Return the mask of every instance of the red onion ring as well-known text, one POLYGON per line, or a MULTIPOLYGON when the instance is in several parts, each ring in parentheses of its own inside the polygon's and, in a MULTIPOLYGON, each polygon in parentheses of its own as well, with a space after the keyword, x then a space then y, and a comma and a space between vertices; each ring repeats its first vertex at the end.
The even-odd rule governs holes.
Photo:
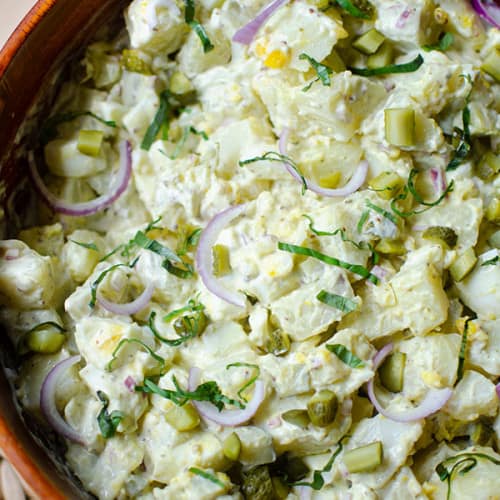
MULTIPOLYGON (((256 413, 264 399, 265 395, 265 388, 262 380, 256 380, 253 396, 244 409, 240 410, 224 410, 220 411, 212 404, 208 402, 193 401, 193 404, 201 416, 220 425, 228 427, 234 427, 243 424, 252 418, 256 413)), ((195 391, 199 384, 201 371, 198 367, 192 367, 189 372, 188 387, 189 391, 195 391)))
POLYGON ((374 275, 381 281, 383 281, 386 276, 387 276, 388 272, 386 269, 378 265, 376 265, 371 268, 370 272, 374 275))
POLYGON ((477 13, 481 17, 489 23, 498 29, 500 29, 500 6, 496 0, 471 0, 471 4, 473 8, 477 13))
POLYGON ((246 300, 243 294, 229 290, 223 286, 219 280, 212 274, 212 248, 216 241, 219 234, 225 226, 235 218, 243 213, 245 209, 245 205, 236 205, 225 210, 213 217, 202 232, 198 245, 196 256, 196 264, 197 270, 206 288, 220 298, 234 305, 245 308, 246 300))
POLYGON ((253 40, 259 29, 272 14, 283 4, 288 0, 275 0, 265 7, 255 18, 238 30, 236 32, 233 36, 232 40, 245 45, 249 45, 253 40))
POLYGON ((60 362, 54 366, 43 381, 40 392, 40 408, 42 413, 47 421, 57 433, 74 442, 85 446, 85 442, 83 436, 70 426, 62 417, 58 411, 56 406, 55 397, 57 388, 62 376, 64 376, 68 369, 80 361, 80 356, 73 356, 60 362))
POLYGON ((496 385, 496 393, 499 399, 500 399, 500 383, 496 385))
POLYGON ((134 379, 129 374, 124 381, 124 384, 129 392, 134 393, 135 393, 135 386, 137 385, 134 379))
POLYGON ((97 300, 102 307, 113 314, 122 315, 132 315, 137 313, 146 307, 151 300, 155 287, 153 283, 149 282, 143 292, 134 300, 130 302, 121 304, 122 303, 116 303, 108 300, 98 293, 97 296, 97 300))
MULTIPOLYGON (((411 422, 425 418, 440 410, 444 406, 451 396, 453 391, 449 388, 439 389, 430 389, 423 400, 420 405, 404 412, 393 412, 382 407, 375 395, 374 386, 374 376, 367 384, 368 395, 371 402, 380 414, 391 420, 404 423, 411 422)), ((375 372, 393 349, 393 344, 389 343, 376 353, 373 359, 373 366, 375 372)))
POLYGON ((446 181, 445 174, 442 168, 431 168, 430 171, 431 178, 435 193, 439 196, 445 191, 447 186, 446 181))
POLYGON ((120 145, 120 166, 110 187, 109 193, 100 196, 90 201, 77 203, 71 203, 56 197, 55 195, 50 192, 44 183, 37 169, 34 157, 34 153, 30 152, 28 157, 29 163, 29 171, 35 187, 38 193, 42 198, 55 212, 71 216, 85 216, 94 214, 108 207, 116 201, 123 193, 127 189, 131 175, 132 169, 131 146, 128 141, 123 141, 120 145))
MULTIPOLYGON (((357 169, 347 184, 341 188, 335 189, 323 188, 312 181, 305 178, 306 188, 322 196, 329 197, 342 197, 350 195, 359 189, 363 184, 365 182, 368 171, 368 163, 364 160, 359 164, 357 169)), ((279 150, 280 154, 286 156, 287 154, 287 147, 289 132, 289 128, 284 128, 281 133, 279 139, 279 150)), ((299 173, 287 162, 283 162, 283 164, 286 169, 296 180, 302 184, 304 182, 299 173)))

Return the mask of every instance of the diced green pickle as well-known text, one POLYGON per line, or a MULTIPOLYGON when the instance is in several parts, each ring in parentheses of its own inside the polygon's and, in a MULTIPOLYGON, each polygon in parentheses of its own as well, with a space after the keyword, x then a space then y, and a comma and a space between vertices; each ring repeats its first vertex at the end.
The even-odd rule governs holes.
POLYGON ((472 431, 470 437, 474 444, 481 446, 487 446, 491 445, 494 430, 483 422, 476 422, 473 426, 472 431))
POLYGON ((496 223, 500 223, 500 201, 498 198, 494 198, 488 205, 485 212, 485 216, 488 221, 496 223))
POLYGON ((182 316, 176 320, 173 324, 174 329, 179 336, 182 336, 191 334, 195 332, 197 336, 202 334, 206 328, 208 324, 208 319, 204 312, 200 311, 195 314, 182 316))
POLYGON ((368 472, 372 471, 382 463, 383 459, 383 447, 381 442, 377 441, 361 447, 344 452, 343 461, 349 472, 350 473, 355 473, 368 472))
POLYGON ((214 276, 219 277, 225 276, 231 272, 230 255, 228 247, 220 244, 217 244, 212 247, 213 263, 213 272, 214 276))
POLYGON ((291 343, 288 335, 280 329, 277 329, 270 332, 267 340, 266 347, 267 352, 274 354, 276 356, 284 355, 289 351, 291 343))
POLYGON ((80 130, 78 138, 77 148, 81 153, 86 155, 95 157, 100 154, 104 135, 102 131, 96 130, 80 130))
POLYGON ((491 51, 485 58, 483 63, 481 69, 493 77, 496 81, 500 82, 500 48, 497 47, 491 51))
POLYGON ((175 406, 165 414, 165 418, 168 423, 177 430, 181 432, 193 430, 199 425, 200 421, 199 415, 194 407, 187 402, 184 406, 175 406))
POLYGON ((281 478, 277 477, 272 477, 272 482, 274 490, 274 492, 276 496, 279 500, 283 500, 287 498, 289 494, 290 490, 290 489, 287 485, 281 478))
POLYGON ((138 51, 133 49, 124 49, 122 53, 122 65, 127 71, 139 73, 147 75, 151 75, 151 70, 148 63, 143 59, 138 51))
POLYGON ((394 51, 393 47, 389 42, 385 41, 378 50, 367 58, 367 67, 370 69, 375 69, 387 66, 392 64, 394 57, 394 51))
POLYGON ((406 147, 415 145, 415 111, 411 108, 389 108, 384 110, 385 120, 385 137, 388 143, 393 145, 406 147))
POLYGON ((384 238, 379 241, 375 247, 375 251, 388 255, 403 255, 407 253, 404 243, 401 240, 384 238))
POLYGON ((172 75, 170 79, 169 88, 170 92, 177 95, 181 95, 186 94, 193 91, 194 88, 191 82, 186 76, 185 74, 179 71, 175 71, 172 75))
POLYGON ((330 68, 336 73, 342 72, 346 70, 346 66, 344 62, 336 50, 332 50, 332 52, 324 59, 323 63, 330 68))
POLYGON ((500 156, 491 152, 487 152, 481 159, 475 168, 475 172, 477 176, 486 181, 491 180, 493 176, 500 172, 500 156))
POLYGON ((436 242, 449 248, 455 247, 457 240, 457 234, 452 228, 444 226, 433 226, 426 229, 423 233, 423 238, 436 242))
POLYGON ((383 172, 374 178, 369 181, 369 187, 376 191, 378 196, 386 200, 389 200, 395 197, 398 193, 404 186, 405 182, 399 175, 394 172, 383 172))
POLYGON ((453 262, 449 269, 451 275, 454 280, 458 282, 465 278, 475 266, 477 259, 473 248, 469 248, 453 262))
POLYGON ((242 491, 246 499, 257 500, 272 500, 274 497, 274 490, 268 467, 265 465, 261 465, 250 470, 244 474, 242 487, 242 491))
POLYGON ((299 427, 304 429, 308 427, 310 420, 307 410, 297 409, 294 409, 284 412, 281 416, 282 419, 291 424, 299 427))
POLYGON ((373 54, 380 48, 385 39, 384 35, 383 35, 375 29, 371 29, 366 32, 355 40, 353 43, 353 47, 363 53, 368 55, 373 54))
POLYGON ((404 371, 406 360, 406 354, 401 352, 394 352, 386 358, 386 359, 379 368, 378 372, 382 385, 388 390, 395 393, 403 391, 404 371))
POLYGON ((65 334, 56 328, 56 327, 49 325, 35 329, 29 331, 26 337, 26 346, 30 351, 45 354, 51 354, 59 351, 66 339, 65 334))
POLYGON ((286 456, 286 459, 283 465, 283 470, 287 477, 290 482, 295 482, 300 480, 304 478, 308 474, 309 470, 308 466, 304 462, 300 457, 294 457, 286 456))
POLYGON ((335 419, 338 408, 338 400, 336 394, 329 390, 322 390, 310 399, 307 405, 307 412, 312 424, 319 427, 325 427, 331 424, 335 419))
POLYGON ((223 443, 223 452, 226 457, 231 460, 237 461, 240 455, 241 451, 241 442, 238 436, 235 432, 233 432, 227 436, 223 443))

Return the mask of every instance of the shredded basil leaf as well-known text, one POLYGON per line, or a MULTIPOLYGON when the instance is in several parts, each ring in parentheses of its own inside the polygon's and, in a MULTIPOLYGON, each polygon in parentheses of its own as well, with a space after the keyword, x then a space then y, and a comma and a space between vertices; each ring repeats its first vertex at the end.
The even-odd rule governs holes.
POLYGON ((219 387, 215 381, 209 381, 200 385, 193 391, 184 391, 179 385, 175 375, 172 378, 176 390, 162 389, 150 379, 146 378, 143 386, 136 386, 135 390, 139 392, 149 393, 153 393, 170 400, 179 406, 186 404, 189 400, 200 401, 208 401, 218 408, 219 412, 223 409, 225 404, 234 406, 240 409, 244 409, 245 405, 239 401, 231 399, 222 394, 219 387))
POLYGON ((169 322, 187 312, 197 312, 202 311, 206 308, 203 304, 198 302, 194 299, 190 299, 187 305, 181 308, 175 310, 167 314, 163 319, 165 322, 169 322))
POLYGON ((307 60, 310 64, 317 74, 317 78, 310 83, 301 90, 308 91, 311 87, 316 81, 320 80, 324 86, 330 86, 331 84, 330 75, 332 75, 333 71, 331 68, 320 63, 306 53, 302 53, 298 56, 300 60, 307 60))
POLYGON ((194 274, 194 267, 189 263, 185 262, 181 262, 182 267, 176 266, 171 263, 168 259, 165 259, 162 264, 162 267, 166 269, 169 273, 181 279, 187 279, 191 278, 194 274))
POLYGON ((396 225, 397 225, 397 221, 395 216, 390 212, 384 209, 383 208, 372 203, 368 200, 364 201, 368 207, 378 213, 392 222, 396 225))
POLYGON ((155 253, 167 259, 178 263, 182 263, 182 261, 175 252, 160 243, 156 240, 148 238, 146 234, 139 230, 131 241, 130 239, 130 245, 135 245, 155 253))
POLYGON ((89 116, 109 127, 116 128, 116 122, 111 120, 106 120, 89 111, 70 111, 63 113, 57 114, 47 119, 41 128, 39 137, 42 145, 45 145, 55 137, 57 136, 58 131, 57 127, 61 124, 67 122, 72 121, 77 118, 84 116, 89 116))
POLYGON ((372 4, 366 0, 355 0, 354 2, 350 0, 334 0, 345 12, 354 17, 365 19, 371 19, 373 15, 374 9, 372 4))
POLYGON ((202 470, 195 467, 192 467, 188 469, 191 473, 195 474, 208 480, 215 484, 219 485, 220 486, 225 488, 226 484, 213 475, 207 472, 202 470))
POLYGON ((349 366, 353 368, 360 368, 365 366, 365 363, 348 349, 348 348, 341 344, 327 344, 325 347, 331 352, 335 354, 340 360, 349 366))
POLYGON ((469 318, 465 321, 462 336, 460 349, 459 356, 457 371, 457 383, 463 378, 465 361, 467 345, 469 323, 473 318, 469 318))
MULTIPOLYGON (((152 144, 155 140, 162 127, 168 125, 168 115, 170 106, 169 101, 169 92, 165 90, 161 93, 159 97, 160 103, 159 107, 152 122, 148 128, 140 146, 144 150, 149 151, 152 144)), ((167 135, 168 138, 168 132, 167 135)))
POLYGON ((328 292, 324 290, 321 290, 316 297, 319 301, 327 305, 347 313, 354 311, 358 308, 358 303, 346 297, 328 292))
POLYGON ((435 50, 444 52, 449 49, 452 44, 453 44, 454 38, 453 34, 450 32, 445 32, 440 38, 437 44, 429 45, 424 45, 422 48, 426 51, 431 51, 435 50))
POLYGON ((487 260, 480 265, 483 266, 495 265, 499 262, 500 258, 498 255, 491 259, 487 260))
POLYGON ((283 163, 286 163, 293 168, 293 169, 300 177, 302 184, 302 195, 308 189, 306 179, 297 165, 291 158, 286 155, 281 154, 273 151, 268 151, 264 155, 244 160, 239 160, 239 166, 241 167, 245 165, 259 161, 275 161, 283 163))
POLYGON ((393 64, 378 68, 363 68, 347 67, 353 74, 361 76, 373 76, 389 74, 404 73, 414 72, 418 70, 424 61, 420 53, 415 59, 407 63, 399 64, 393 64))
POLYGON ((282 242, 278 242, 278 249, 295 254, 307 256, 315 258, 327 264, 340 267, 369 280, 374 284, 378 284, 378 278, 372 274, 363 266, 344 262, 334 257, 328 256, 313 249, 305 247, 290 244, 282 242))
POLYGON ((211 42, 205 30, 201 24, 195 19, 195 4, 194 0, 185 0, 185 21, 195 32, 201 41, 204 53, 206 53, 214 49, 214 46, 211 42))
POLYGON ((156 338, 161 342, 166 344, 170 346, 177 347, 198 335, 200 328, 200 315, 190 316, 184 316, 184 324, 188 326, 188 333, 175 339, 168 339, 164 337, 159 333, 154 324, 156 316, 156 311, 151 311, 148 321, 148 325, 151 331, 156 338))
POLYGON ((325 466, 320 470, 315 470, 313 473, 313 478, 312 482, 307 482, 303 481, 292 483, 291 482, 291 486, 306 486, 310 487, 314 490, 320 490, 324 484, 324 480, 321 474, 331 471, 333 464, 338 455, 342 452, 343 446, 343 440, 348 436, 344 436, 339 442, 335 451, 325 466))
POLYGON ((148 346, 144 342, 139 339, 135 338, 122 338, 119 342, 112 354, 112 358, 105 367, 106 371, 112 371, 112 366, 117 358, 118 352, 122 347, 123 345, 133 343, 139 344, 141 346, 157 361, 161 368, 161 372, 163 372, 165 365, 165 361, 162 357, 158 355, 148 346))
POLYGON ((103 406, 100 412, 97 417, 98 424, 101 432, 102 436, 107 439, 113 437, 115 434, 118 426, 121 421, 124 417, 123 412, 116 410, 108 414, 109 399, 107 395, 102 391, 97 391, 97 395, 100 400, 103 404, 103 406))
POLYGON ((95 243, 87 243, 81 242, 74 240, 70 239, 68 240, 84 248, 98 252, 99 252, 99 250, 95 243))
POLYGON ((184 127, 182 136, 175 148, 174 153, 168 158, 172 160, 177 159, 185 144, 187 140, 190 133, 200 136, 206 141, 208 138, 207 134, 203 131, 198 131, 195 127, 191 126, 184 127))
POLYGON ((237 362, 226 365, 226 370, 235 367, 246 367, 255 369, 255 375, 248 380, 237 392, 238 396, 246 403, 249 401, 244 397, 242 393, 249 387, 253 385, 260 375, 260 369, 258 365, 254 364, 247 363, 241 362, 237 362))
POLYGON ((451 494, 451 482, 456 472, 463 476, 475 468, 478 462, 478 459, 482 459, 487 460, 496 465, 500 465, 500 461, 488 455, 481 453, 462 453, 457 455, 447 458, 438 464, 435 469, 441 481, 447 481, 447 495, 446 499, 450 500, 451 494), (455 462, 450 469, 447 469, 447 465, 452 463, 455 462))
POLYGON ((202 230, 201 228, 197 228, 190 233, 185 239, 183 243, 177 251, 177 256, 182 256, 186 254, 190 250, 198 245, 199 240, 201 236, 202 230))
POLYGON ((362 214, 357 224, 357 232, 360 233, 362 232, 363 227, 367 220, 369 216, 369 210, 365 210, 362 214))

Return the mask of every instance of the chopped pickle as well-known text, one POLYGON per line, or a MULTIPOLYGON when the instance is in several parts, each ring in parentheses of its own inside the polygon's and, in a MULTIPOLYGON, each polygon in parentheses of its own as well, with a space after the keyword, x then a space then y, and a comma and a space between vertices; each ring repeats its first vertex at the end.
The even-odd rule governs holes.
POLYGON ((394 51, 393 47, 390 43, 386 41, 381 46, 374 54, 370 55, 367 59, 367 67, 370 69, 375 69, 387 66, 393 63, 394 55, 394 51))
POLYGON ((452 277, 456 282, 460 281, 466 277, 474 267, 477 261, 477 257, 476 256, 473 248, 472 247, 468 249, 453 262, 449 269, 452 277))
POLYGON ((423 233, 423 238, 438 243, 447 247, 448 248, 452 248, 456 246, 457 240, 457 234, 452 228, 444 226, 433 226, 426 229, 423 233))
POLYGON ((389 144, 397 146, 411 146, 415 145, 415 111, 411 108, 389 108, 384 110, 385 120, 385 138, 389 144))
POLYGON ((200 418, 195 408, 191 404, 187 403, 182 406, 175 406, 165 414, 165 420, 178 431, 183 432, 195 429, 200 424, 200 418))
POLYGON ((488 221, 496 223, 500 223, 500 201, 498 198, 494 198, 488 205, 485 212, 485 216, 488 221))
POLYGON ((344 62, 336 50, 332 50, 332 51, 325 59, 322 63, 330 68, 336 73, 342 72, 346 70, 346 66, 344 62))
POLYGON ((219 277, 225 276, 231 272, 230 256, 229 249, 226 245, 217 244, 212 247, 213 263, 213 272, 214 276, 219 277))
POLYGON ((483 422, 479 421, 474 424, 472 428, 472 433, 471 431, 470 437, 474 444, 481 446, 490 446, 492 442, 494 432, 492 428, 483 422))
POLYGON ((394 352, 386 358, 386 359, 379 368, 378 372, 382 385, 388 390, 394 393, 401 392, 403 388, 404 374, 406 359, 406 354, 401 352, 394 352))
POLYGON ((380 32, 375 29, 371 29, 366 32, 355 40, 352 45, 355 48, 361 52, 368 55, 374 54, 380 47, 386 38, 380 32))
POLYGON ((238 436, 235 432, 233 432, 227 436, 223 443, 223 450, 224 456, 233 461, 237 461, 240 455, 241 451, 241 442, 238 436))
POLYGON ((285 354, 289 351, 290 347, 290 340, 288 335, 280 329, 277 329, 270 332, 266 344, 266 348, 267 352, 274 354, 275 356, 279 356, 285 354))
POLYGON ((255 500, 268 500, 274 498, 274 490, 268 467, 265 464, 254 468, 246 472, 243 477, 242 490, 245 498, 255 500))
POLYGON ((174 329, 179 336, 190 335, 194 333, 197 335, 201 335, 204 331, 208 324, 208 319, 206 315, 203 311, 200 311, 195 314, 183 316, 175 320, 173 324, 174 329))
POLYGON ((141 57, 139 51, 131 49, 124 49, 122 53, 122 65, 127 71, 139 73, 146 75, 151 75, 152 73, 148 63, 141 57))
POLYGON ((290 489, 286 483, 281 478, 277 477, 272 477, 272 483, 274 488, 274 492, 276 496, 279 500, 283 500, 287 498, 290 492, 290 489))
POLYGON ((25 342, 26 346, 30 351, 45 354, 51 354, 59 351, 66 339, 65 334, 53 326, 47 324, 46 326, 34 329, 27 333, 25 342))
POLYGON ((307 405, 307 412, 312 424, 319 427, 326 427, 334 421, 338 410, 338 400, 336 394, 329 390, 322 390, 313 396, 309 401, 307 405))
POLYGON ((389 200, 395 197, 404 186, 405 182, 399 175, 394 172, 383 172, 368 182, 370 188, 376 191, 378 196, 385 200, 389 200))
POLYGON ((341 175, 340 172, 334 172, 334 173, 321 177, 319 181, 319 185, 324 188, 332 188, 330 189, 336 188, 339 184, 341 179, 341 175))
POLYGON ((377 441, 367 445, 344 452, 343 461, 350 474, 351 473, 370 472, 381 464, 383 460, 383 447, 381 441, 377 441))
POLYGON ((494 78, 496 81, 500 82, 500 48, 497 47, 491 51, 485 58, 481 68, 484 71, 494 78))
POLYGON ((488 238, 488 243, 494 248, 500 249, 500 230, 499 230, 495 232, 488 238))
POLYGON ((285 460, 282 467, 288 481, 293 482, 298 481, 304 478, 308 474, 309 470, 308 466, 304 462, 301 458, 297 457, 292 457, 288 455, 285 455, 285 460))
POLYGON ((77 147, 79 151, 83 154, 90 156, 96 157, 100 154, 104 135, 103 131, 95 130, 81 130, 79 131, 77 147))
POLYGON ((299 409, 293 409, 285 412, 281 415, 282 419, 291 424, 304 429, 308 427, 310 420, 307 410, 299 409))
POLYGON ((376 251, 386 255, 403 255, 407 253, 407 251, 402 241, 397 239, 390 239, 384 238, 379 241, 375 247, 376 251))
POLYGON ((491 152, 487 152, 481 159, 479 163, 475 166, 475 172, 477 176, 486 181, 491 180, 493 176, 500 172, 500 156, 491 152))
POLYGON ((169 85, 169 89, 173 94, 180 95, 186 94, 193 91, 194 88, 191 82, 184 73, 179 71, 175 71, 171 76, 169 85))

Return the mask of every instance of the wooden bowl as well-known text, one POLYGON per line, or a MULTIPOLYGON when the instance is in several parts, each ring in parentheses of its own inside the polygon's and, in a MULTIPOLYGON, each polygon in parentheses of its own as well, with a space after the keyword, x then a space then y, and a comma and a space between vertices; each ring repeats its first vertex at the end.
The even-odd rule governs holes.
MULTIPOLYGON (((49 102, 57 83, 57 77, 68 60, 81 56, 81 49, 103 28, 115 25, 119 22, 125 2, 121 0, 39 0, 10 37, 0 55, 0 200, 5 216, 2 221, 3 237, 12 235, 13 221, 26 204, 26 194, 17 194, 26 177, 25 149, 30 147, 30 136, 44 117, 44 103, 49 102)), ((84 498, 90 497, 64 467, 61 454, 55 448, 50 451, 39 443, 45 440, 43 431, 37 433, 37 424, 25 414, 21 417, 15 405, 13 391, 6 378, 4 370, 0 370, 0 450, 19 473, 27 489, 33 497, 43 499, 84 498)), ((15 357, 5 334, 0 331, 0 360, 4 367, 15 369, 15 357)))

